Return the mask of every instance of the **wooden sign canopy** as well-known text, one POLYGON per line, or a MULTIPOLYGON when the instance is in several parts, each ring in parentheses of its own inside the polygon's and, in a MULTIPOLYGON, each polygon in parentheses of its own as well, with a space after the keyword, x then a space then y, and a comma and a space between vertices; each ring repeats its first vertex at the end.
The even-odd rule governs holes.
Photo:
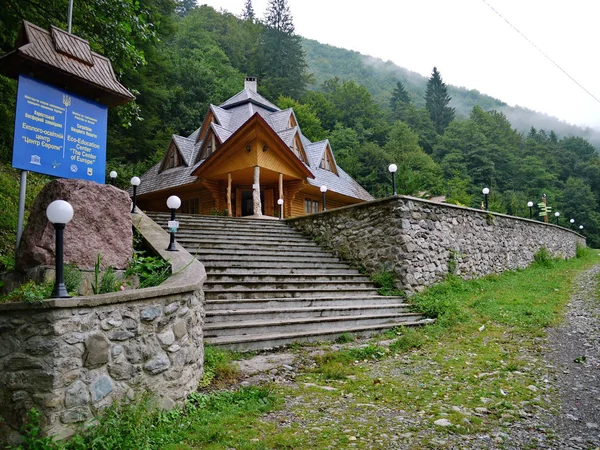
POLYGON ((94 100, 109 107, 113 107, 127 103, 136 99, 116 78, 109 59, 91 50, 88 41, 53 26, 47 31, 25 20, 16 41, 14 50, 0 58, 0 73, 16 80, 20 74, 30 76, 42 81, 94 100))

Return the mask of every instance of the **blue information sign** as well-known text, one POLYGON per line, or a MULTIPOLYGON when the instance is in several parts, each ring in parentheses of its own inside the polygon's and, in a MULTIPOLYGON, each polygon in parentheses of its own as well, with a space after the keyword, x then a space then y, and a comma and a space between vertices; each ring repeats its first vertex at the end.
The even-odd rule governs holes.
POLYGON ((105 180, 107 122, 107 107, 102 105, 26 76, 19 75, 12 166, 18 169, 42 173, 63 178, 75 178, 88 180, 103 184, 105 180))

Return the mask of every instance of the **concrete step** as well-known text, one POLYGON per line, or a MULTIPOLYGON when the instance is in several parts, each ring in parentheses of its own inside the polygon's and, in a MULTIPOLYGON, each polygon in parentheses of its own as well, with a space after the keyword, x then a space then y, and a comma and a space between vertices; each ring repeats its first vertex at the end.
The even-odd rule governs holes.
POLYGON ((205 282, 204 287, 206 292, 228 291, 261 291, 295 290, 302 291, 309 290, 313 291, 350 290, 368 288, 373 289, 373 284, 369 280, 365 281, 337 281, 339 282, 325 281, 319 282, 314 280, 288 281, 253 281, 249 282, 231 281, 216 281, 209 279, 205 282))
POLYGON ((176 239, 181 242, 197 243, 214 242, 240 243, 240 241, 254 243, 265 242, 274 245, 286 245, 288 242, 306 245, 313 242, 303 237, 295 235, 286 236, 282 236, 278 234, 272 234, 256 232, 249 232, 245 234, 238 233, 232 234, 205 234, 200 231, 190 230, 182 230, 180 229, 176 235, 176 239))
POLYGON ((338 306, 327 306, 271 308, 257 309, 232 309, 210 310, 206 312, 205 324, 217 324, 244 321, 278 321, 305 318, 317 318, 365 315, 392 315, 405 313, 409 312, 409 305, 404 304, 396 305, 379 305, 356 306, 358 305, 338 306))
POLYGON ((411 322, 419 320, 422 316, 416 313, 400 313, 384 314, 356 315, 329 317, 314 317, 280 320, 275 322, 267 320, 247 321, 230 321, 225 323, 205 324, 204 329, 204 337, 208 338, 227 335, 231 337, 273 333, 287 333, 323 330, 323 328, 336 329, 341 331, 358 326, 379 325, 387 325, 390 329, 404 322, 411 322))
POLYGON ((291 251, 299 251, 308 252, 323 251, 322 248, 311 242, 292 242, 288 241, 283 243, 272 241, 267 241, 257 242, 256 240, 232 241, 226 237, 219 239, 202 239, 190 238, 181 240, 177 239, 180 244, 186 243, 186 248, 192 249, 199 249, 236 250, 240 249, 257 250, 285 249, 291 251))
MULTIPOLYGON (((198 227, 231 228, 229 229, 240 228, 259 227, 263 229, 281 230, 285 232, 296 231, 289 227, 284 221, 262 220, 238 218, 226 218, 205 216, 182 214, 177 214, 176 219, 182 224, 187 224, 198 227)), ((170 213, 148 213, 148 216, 161 225, 165 224, 170 218, 170 213)))
POLYGON ((371 283, 367 276, 356 274, 349 274, 339 273, 325 274, 313 271, 306 274, 289 274, 249 273, 238 274, 240 273, 218 274, 208 273, 208 281, 212 283, 230 282, 243 283, 271 282, 284 283, 289 283, 304 282, 308 280, 312 282, 326 282, 337 283, 349 281, 350 282, 356 282, 371 283))
POLYGON ((404 326, 421 326, 424 324, 419 320, 405 320, 387 324, 365 325, 361 324, 344 328, 329 328, 325 327, 320 330, 313 330, 297 332, 275 332, 252 335, 238 336, 231 336, 225 335, 218 337, 209 337, 204 339, 205 344, 221 348, 237 351, 251 351, 256 350, 271 349, 301 342, 333 341, 343 334, 348 333, 364 336, 376 334, 395 327, 404 326))
POLYGON ((377 294, 377 289, 371 288, 326 289, 321 288, 319 289, 264 289, 260 290, 246 289, 206 290, 205 295, 206 300, 227 299, 245 299, 268 298, 294 298, 309 297, 313 298, 326 297, 353 297, 365 295, 373 295, 377 294))
POLYGON ((379 305, 402 306, 406 305, 403 297, 398 297, 374 295, 372 296, 362 295, 364 296, 346 297, 322 297, 316 298, 312 297, 296 298, 291 297, 285 298, 278 297, 270 298, 244 299, 217 299, 207 300, 205 307, 206 311, 220 310, 245 310, 275 308, 323 307, 352 306, 368 306, 379 305))
POLYGON ((279 249, 274 248, 270 249, 255 250, 243 248, 235 249, 230 249, 200 248, 192 246, 188 246, 188 251, 199 256, 212 255, 229 255, 238 258, 244 256, 251 258, 266 256, 266 257, 289 258, 294 260, 303 259, 311 259, 316 257, 325 258, 336 258, 329 253, 321 250, 310 251, 308 252, 295 249, 290 249, 283 247, 279 249))
POLYGON ((308 269, 308 270, 323 269, 337 270, 340 269, 348 269, 348 265, 342 262, 303 261, 279 261, 271 259, 264 261, 233 261, 230 259, 214 260, 198 258, 204 265, 208 271, 212 271, 221 269, 236 270, 244 269, 248 270, 261 269, 270 270, 274 269, 285 270, 308 269))
MULTIPOLYGON (((311 263, 315 264, 324 263, 338 263, 340 262, 339 258, 333 256, 311 255, 300 256, 296 257, 292 255, 282 252, 278 255, 241 255, 223 254, 218 252, 216 253, 201 254, 196 258, 204 263, 210 261, 227 261, 231 263, 236 262, 250 263, 259 262, 268 262, 311 263)), ((195 252, 189 252, 193 254, 195 252)))
POLYGON ((272 268, 258 267, 206 267, 208 276, 224 276, 228 275, 237 276, 254 276, 281 276, 285 275, 310 276, 323 276, 332 275, 336 276, 349 275, 361 275, 358 270, 347 266, 338 268, 324 268, 324 266, 318 266, 314 268, 290 268, 276 267, 272 268))

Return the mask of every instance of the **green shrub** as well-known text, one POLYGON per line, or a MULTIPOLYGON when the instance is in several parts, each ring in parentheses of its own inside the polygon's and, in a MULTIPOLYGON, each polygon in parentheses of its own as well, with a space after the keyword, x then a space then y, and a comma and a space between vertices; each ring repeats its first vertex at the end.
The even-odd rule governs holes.
POLYGON ((51 296, 54 284, 53 282, 47 282, 39 284, 33 281, 29 281, 5 296, 0 297, 0 303, 7 302, 17 302, 36 303, 48 298, 51 296))
POLYGON ((94 295, 95 295, 118 291, 120 288, 120 283, 117 278, 113 267, 108 267, 102 274, 101 269, 101 263, 102 257, 100 253, 98 253, 96 262, 94 268, 94 282, 90 284, 94 295))
POLYGON ((553 267, 554 259, 548 250, 544 247, 541 247, 534 255, 534 264, 535 264, 541 267, 549 268, 553 267))
POLYGON ((346 332, 337 337, 336 342, 340 344, 347 343, 355 341, 355 337, 352 333, 346 332))
POLYGON ((234 352, 223 350, 208 346, 204 346, 204 370, 202 378, 199 383, 199 387, 202 388, 212 385, 219 387, 223 387, 235 383, 239 378, 239 369, 233 362, 236 355, 234 352))
POLYGON ((395 274, 391 271, 381 270, 381 271, 371 274, 370 279, 375 284, 378 289, 378 294, 386 296, 405 296, 404 292, 396 288, 395 284, 396 280, 395 274))
POLYGON ((168 261, 156 256, 144 256, 145 252, 144 251, 134 250, 134 253, 125 274, 127 278, 135 276, 139 279, 139 288, 145 288, 159 285, 167 279, 168 279, 171 274, 171 266, 168 261))
POLYGON ((585 246, 583 246, 578 243, 577 242, 576 249, 576 258, 581 258, 585 257, 589 249, 585 246))
POLYGON ((70 295, 78 295, 80 285, 82 276, 80 271, 78 267, 74 264, 64 265, 64 280, 65 286, 70 295))

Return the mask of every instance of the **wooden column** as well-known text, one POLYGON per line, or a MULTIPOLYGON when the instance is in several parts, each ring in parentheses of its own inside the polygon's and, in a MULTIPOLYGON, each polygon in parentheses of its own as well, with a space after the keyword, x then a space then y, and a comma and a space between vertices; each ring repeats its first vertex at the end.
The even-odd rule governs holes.
MULTIPOLYGON (((277 200, 280 199, 284 199, 283 184, 283 174, 280 173, 279 176, 279 195, 277 200)), ((283 208, 278 205, 277 207, 279 212, 282 216, 286 216, 284 214, 283 208)))
POLYGON ((253 190, 253 211, 255 216, 262 216, 262 211, 260 195, 260 167, 255 165, 254 169, 253 190))
POLYGON ((232 178, 231 173, 228 173, 228 177, 227 196, 227 201, 228 217, 232 217, 233 212, 232 211, 232 204, 231 200, 232 188, 232 178))

